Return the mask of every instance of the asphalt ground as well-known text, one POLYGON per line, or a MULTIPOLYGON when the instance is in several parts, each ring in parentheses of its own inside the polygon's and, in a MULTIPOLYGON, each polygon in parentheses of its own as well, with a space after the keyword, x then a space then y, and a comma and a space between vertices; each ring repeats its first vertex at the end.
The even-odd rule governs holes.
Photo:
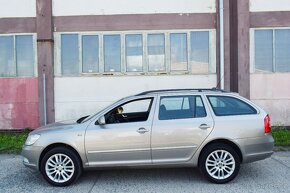
POLYGON ((263 193, 268 192, 285 192, 290 193, 290 152, 277 152, 273 154, 271 158, 253 163, 241 165, 240 172, 238 176, 234 180, 229 183, 220 185, 210 183, 202 176, 197 168, 184 168, 162 169, 128 169, 92 171, 84 172, 77 182, 70 186, 66 187, 53 187, 44 180, 39 172, 26 168, 22 163, 22 157, 19 155, 0 154, 0 193, 12 192, 15 193, 20 192, 22 193, 27 192, 31 193, 38 192, 67 192, 72 193, 76 192, 85 193, 95 192, 97 193, 110 192, 123 193, 121 192, 132 193, 143 193, 156 192, 160 193, 164 192, 169 193, 199 192, 204 193, 211 192, 229 192, 233 193, 244 192, 259 192, 263 193))

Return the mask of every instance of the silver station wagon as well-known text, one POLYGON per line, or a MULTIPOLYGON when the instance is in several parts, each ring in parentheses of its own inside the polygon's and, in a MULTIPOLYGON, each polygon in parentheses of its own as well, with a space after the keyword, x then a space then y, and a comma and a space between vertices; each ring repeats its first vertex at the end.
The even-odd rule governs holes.
POLYGON ((81 118, 73 122, 63 122, 51 124, 37 129, 30 133, 23 148, 22 154, 24 158, 23 163, 28 166, 40 171, 48 182, 57 186, 66 186, 75 181, 81 174, 83 170, 97 168, 128 167, 181 167, 198 167, 203 175, 213 183, 225 183, 234 179, 239 172, 240 164, 252 162, 270 157, 273 152, 274 141, 271 132, 269 115, 262 109, 250 101, 234 93, 216 89, 173 89, 171 90, 157 90, 145 92, 122 99, 93 115, 81 118))

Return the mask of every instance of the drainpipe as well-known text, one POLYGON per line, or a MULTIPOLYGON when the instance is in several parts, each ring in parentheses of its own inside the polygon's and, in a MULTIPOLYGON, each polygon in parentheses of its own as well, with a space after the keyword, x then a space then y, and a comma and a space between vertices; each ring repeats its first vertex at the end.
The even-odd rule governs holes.
POLYGON ((220 83, 220 88, 223 89, 224 89, 224 0, 219 0, 219 21, 220 41, 220 75, 219 79, 220 83))
POLYGON ((44 73, 43 74, 43 109, 44 113, 43 111, 44 115, 44 125, 48 124, 47 123, 47 109, 46 111, 47 107, 46 94, 46 77, 44 73))

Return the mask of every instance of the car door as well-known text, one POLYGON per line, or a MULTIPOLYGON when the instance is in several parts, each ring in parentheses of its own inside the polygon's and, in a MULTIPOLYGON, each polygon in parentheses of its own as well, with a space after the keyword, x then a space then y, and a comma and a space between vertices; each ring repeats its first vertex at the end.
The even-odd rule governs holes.
POLYGON ((210 133, 214 125, 213 120, 209 112, 208 106, 204 102, 204 96, 198 95, 184 95, 176 94, 174 95, 162 95, 158 96, 158 100, 154 117, 151 142, 152 152, 152 158, 153 164, 158 163, 185 162, 191 159, 197 149, 200 145, 210 133))
POLYGON ((89 162, 89 166, 99 166, 114 165, 114 166, 123 165, 151 164, 150 139, 153 116, 154 97, 148 97, 144 98, 139 98, 123 102, 123 103, 111 109, 102 115, 105 119, 106 123, 102 125, 98 124, 98 121, 93 121, 87 128, 85 139, 85 144, 87 156, 89 162))

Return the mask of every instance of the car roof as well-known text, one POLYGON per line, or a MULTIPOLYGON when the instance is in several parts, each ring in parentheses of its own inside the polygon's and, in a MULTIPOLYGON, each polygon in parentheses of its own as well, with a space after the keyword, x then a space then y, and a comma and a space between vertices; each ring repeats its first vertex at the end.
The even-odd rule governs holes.
POLYGON ((150 94, 157 94, 174 93, 186 93, 190 92, 190 93, 194 92, 211 93, 231 93, 231 92, 217 88, 195 88, 191 89, 171 89, 155 90, 151 90, 140 93, 134 96, 142 96, 150 94))

